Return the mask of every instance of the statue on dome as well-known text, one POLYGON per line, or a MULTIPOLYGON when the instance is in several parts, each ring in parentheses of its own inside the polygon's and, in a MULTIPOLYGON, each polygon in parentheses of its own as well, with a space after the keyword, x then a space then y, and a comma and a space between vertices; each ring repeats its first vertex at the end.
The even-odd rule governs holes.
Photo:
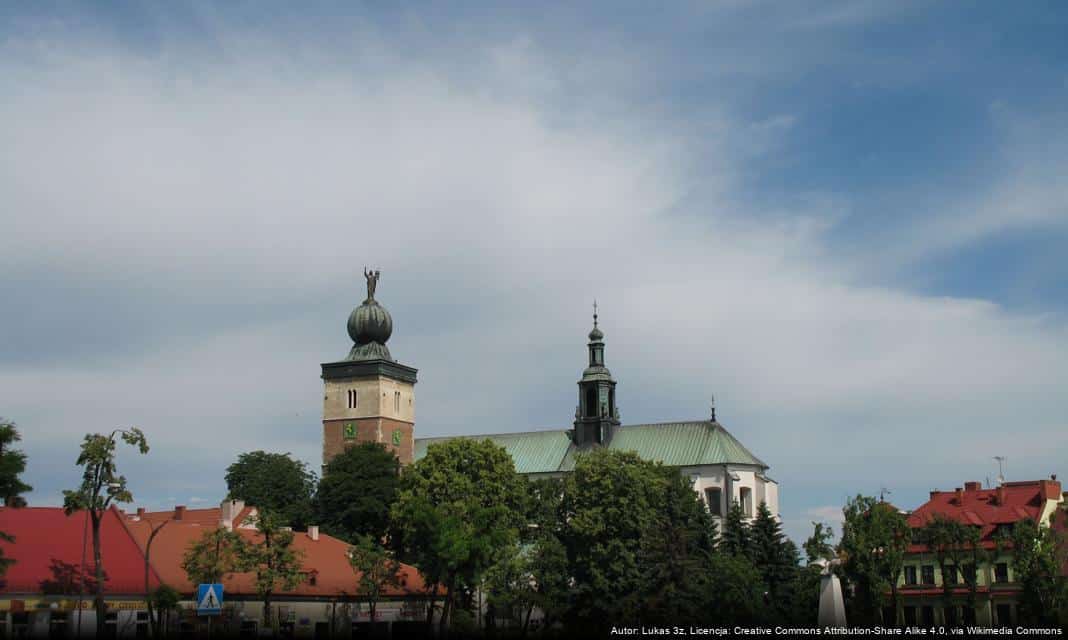
POLYGON ((368 270, 365 266, 364 273, 367 283, 367 298, 369 301, 373 301, 378 280, 380 276, 380 271, 376 270, 368 270))

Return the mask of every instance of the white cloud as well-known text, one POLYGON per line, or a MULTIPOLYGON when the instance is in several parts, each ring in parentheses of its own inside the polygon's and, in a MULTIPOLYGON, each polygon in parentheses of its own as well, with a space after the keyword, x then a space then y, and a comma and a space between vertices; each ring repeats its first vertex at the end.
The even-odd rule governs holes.
MULTIPOLYGON (((753 153, 773 148, 775 132, 793 125, 792 115, 754 124, 724 109, 707 115, 706 129, 723 137, 697 141, 636 111, 626 119, 568 119, 557 88, 579 84, 575 70, 546 64, 538 47, 526 41, 488 48, 486 78, 431 61, 413 62, 388 49, 371 55, 387 73, 362 75, 360 63, 306 64, 244 43, 222 61, 168 51, 153 59, 75 44, 1 63, 9 79, 0 113, 0 210, 5 211, 0 256, 3 266, 72 271, 130 289, 161 287, 194 300, 247 300, 244 323, 194 338, 181 336, 132 355, 44 367, 0 365, 4 412, 24 424, 28 448, 73 456, 77 434, 137 421, 148 429, 159 468, 179 469, 182 457, 202 446, 220 485, 222 465, 240 451, 261 448, 292 451, 317 466, 320 362, 341 356, 348 348, 342 326, 349 307, 361 300, 358 271, 367 263, 383 269, 380 297, 395 315, 394 356, 420 368, 418 419, 420 434, 488 432, 567 425, 583 360, 589 301, 597 296, 626 422, 704 417, 709 393, 716 392, 723 420, 783 481, 783 512, 796 515, 808 503, 801 487, 921 486, 958 483, 997 451, 1044 475, 1064 446, 1068 339, 1061 319, 1016 314, 984 301, 929 297, 863 283, 864 266, 830 255, 823 233, 841 213, 835 194, 807 194, 805 212, 755 212, 738 196, 733 131, 762 131, 753 153), (258 315, 265 298, 303 307, 293 316, 258 315), (510 71, 533 79, 530 93, 495 86, 510 71), (685 198, 699 188, 699 204, 685 198)), ((190 489, 209 495, 211 478, 198 478, 190 489)), ((31 466, 37 478, 53 471, 31 466)), ((597 87, 596 69, 584 81, 597 87)))

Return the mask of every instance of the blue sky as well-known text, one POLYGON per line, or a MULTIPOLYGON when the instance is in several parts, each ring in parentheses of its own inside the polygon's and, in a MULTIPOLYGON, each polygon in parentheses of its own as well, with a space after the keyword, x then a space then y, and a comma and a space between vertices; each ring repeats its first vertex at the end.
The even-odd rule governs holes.
POLYGON ((352 4, 8 4, 0 10, 0 295, 12 303, 0 318, 0 413, 23 427, 33 502, 51 503, 78 478, 72 464, 81 433, 139 423, 155 447, 146 459, 124 458, 139 503, 155 506, 219 501, 224 467, 242 450, 287 450, 315 465, 319 446, 318 364, 346 353, 345 316, 361 299, 363 265, 382 269, 379 296, 394 315, 393 356, 420 369, 417 430, 425 436, 567 426, 583 361, 590 300, 598 298, 625 423, 702 418, 714 392, 723 423, 770 466, 782 486, 782 515, 792 536, 801 537, 810 519, 831 518, 848 494, 890 488, 901 506, 916 507, 929 490, 996 475, 992 455, 1008 455, 1011 478, 1038 478, 1057 471, 1068 445, 1066 422, 1068 249, 1068 12, 1061 3, 987 4, 904 2, 777 3, 736 0, 652 7, 647 3, 359 6, 352 4))

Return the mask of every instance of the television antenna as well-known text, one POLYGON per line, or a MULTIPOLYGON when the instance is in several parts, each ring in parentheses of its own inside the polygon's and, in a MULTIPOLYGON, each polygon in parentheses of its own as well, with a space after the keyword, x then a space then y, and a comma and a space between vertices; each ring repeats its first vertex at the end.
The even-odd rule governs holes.
POLYGON ((892 491, 884 486, 880 488, 880 502, 885 502, 885 496, 892 494, 892 491))
POLYGON ((1007 456, 994 456, 993 459, 997 461, 999 465, 999 474, 997 478, 998 486, 1002 485, 1005 481, 1004 470, 1004 464, 1007 460, 1007 456))

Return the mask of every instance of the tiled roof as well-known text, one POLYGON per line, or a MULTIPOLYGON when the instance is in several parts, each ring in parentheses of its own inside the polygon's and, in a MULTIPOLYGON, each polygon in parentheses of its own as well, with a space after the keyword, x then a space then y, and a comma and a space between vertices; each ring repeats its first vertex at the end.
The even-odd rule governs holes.
MULTIPOLYGON (((315 585, 307 578, 293 590, 276 592, 279 596, 320 597, 355 595, 357 578, 347 560, 348 543, 321 533, 318 540, 312 540, 307 532, 295 532, 293 547, 303 554, 303 571, 307 576, 315 575, 315 585)), ((163 581, 184 594, 192 593, 194 588, 181 565, 186 550, 204 534, 218 526, 220 510, 216 509, 214 525, 203 525, 194 521, 173 521, 165 525, 153 541, 149 554, 152 563, 163 581)), ((385 596, 400 596, 424 590, 424 584, 415 567, 402 565, 402 586, 386 589, 385 596)), ((223 581, 227 595, 255 595, 254 577, 252 573, 238 573, 226 577, 223 581)), ((151 531, 151 518, 141 520, 129 520, 126 525, 143 550, 151 531)), ((251 541, 262 539, 260 534, 252 529, 236 528, 240 535, 251 541)))
MULTIPOLYGON (((755 456, 720 424, 707 421, 693 421, 652 424, 630 425, 617 428, 608 446, 612 450, 635 452, 644 459, 677 467, 726 464, 753 465, 767 470, 767 465, 755 456)), ((553 473, 573 470, 575 455, 579 449, 573 445, 567 430, 545 430, 521 433, 457 436, 475 439, 488 439, 504 447, 512 457, 518 473, 553 473)), ((415 460, 425 457, 427 447, 434 443, 448 441, 449 437, 415 439, 415 460)))
MULTIPOLYGON (((87 512, 76 512, 68 517, 60 507, 4 508, 0 509, 0 530, 15 537, 15 543, 1 542, 5 557, 15 559, 3 579, 0 594, 39 593, 48 590, 77 594, 79 582, 75 576, 79 576, 84 550, 86 561, 86 573, 91 577, 94 571, 91 524, 87 526, 88 516, 87 512)), ((105 594, 144 594, 144 559, 137 545, 124 526, 119 511, 112 509, 104 513, 101 524, 102 560, 106 576, 105 594)), ((159 585, 158 575, 150 570, 150 587, 154 588, 159 585)))
MULTIPOLYGON (((941 515, 971 526, 979 527, 982 544, 985 548, 992 549, 996 547, 995 534, 999 526, 1008 527, 1023 519, 1038 520, 1050 514, 1049 501, 1062 502, 1060 483, 1053 480, 1040 480, 1021 482, 1006 482, 1000 488, 982 489, 977 482, 966 483, 965 487, 957 491, 932 491, 928 501, 913 512, 908 519, 909 526, 917 529, 923 526, 936 515, 941 515)), ((912 544, 909 551, 918 553, 926 551, 925 544, 912 544)))

